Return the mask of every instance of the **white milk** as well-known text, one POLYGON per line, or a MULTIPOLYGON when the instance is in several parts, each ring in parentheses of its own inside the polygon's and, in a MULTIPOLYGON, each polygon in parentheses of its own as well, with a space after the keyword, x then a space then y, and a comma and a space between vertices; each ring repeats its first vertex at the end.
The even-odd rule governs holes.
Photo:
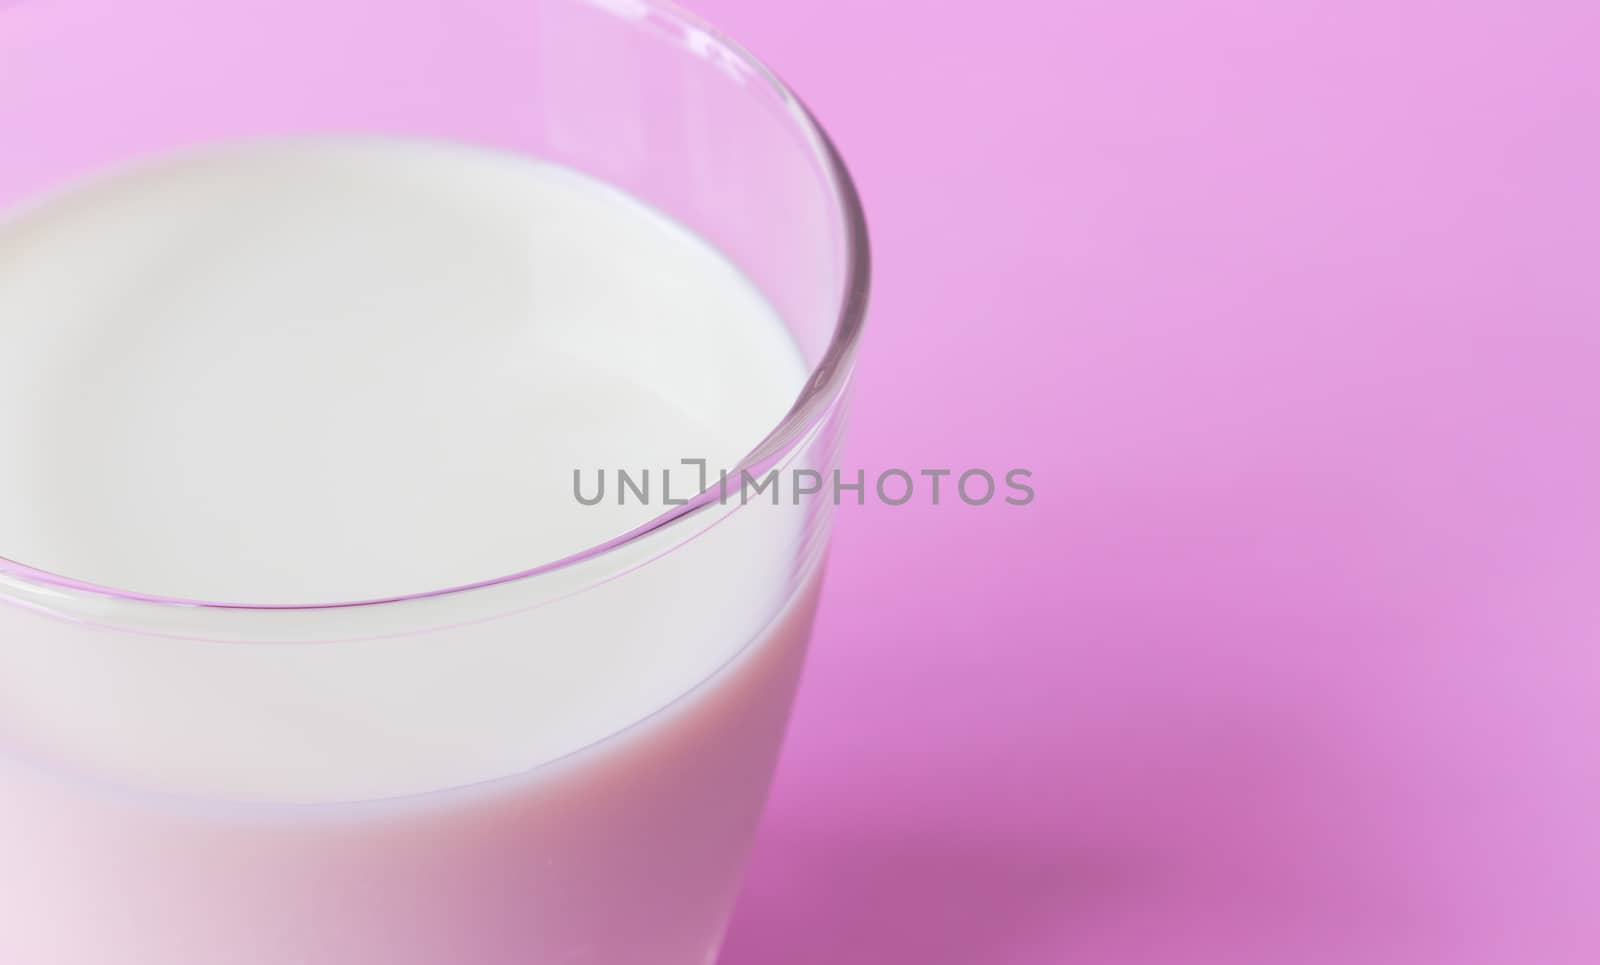
POLYGON ((806 377, 786 330, 762 297, 725 259, 689 232, 614 190, 565 168, 424 141, 304 140, 213 149, 100 180, 0 223, 0 555, 101 585, 191 599, 260 603, 337 602, 431 590, 507 575, 584 549, 650 518, 665 507, 580 507, 572 496, 571 469, 660 468, 692 456, 731 466, 779 422, 806 377))
MULTIPOLYGON (((775 311, 721 254, 655 211, 571 170, 462 147, 400 140, 306 138, 215 147, 100 178, 0 220, 0 556, 83 581, 156 596, 252 604, 307 604, 386 598, 505 577, 623 534, 662 511, 660 469, 691 457, 730 467, 786 414, 806 372, 775 311), (652 469, 652 504, 617 506, 616 470, 652 469), (607 500, 586 508, 573 495, 573 469, 607 474, 607 500)), ((782 731, 815 596, 811 580, 787 609, 800 513, 751 507, 716 528, 721 535, 580 598, 511 618, 395 638, 370 608, 342 612, 337 644, 223 643, 103 631, 0 604, 0 896, 26 925, 0 930, 0 959, 63 965, 472 962, 703 963, 714 947, 782 731), (68 925, 76 911, 95 909, 92 930, 68 925)), ((673 497, 690 496, 699 479, 688 468, 673 474, 673 497)))

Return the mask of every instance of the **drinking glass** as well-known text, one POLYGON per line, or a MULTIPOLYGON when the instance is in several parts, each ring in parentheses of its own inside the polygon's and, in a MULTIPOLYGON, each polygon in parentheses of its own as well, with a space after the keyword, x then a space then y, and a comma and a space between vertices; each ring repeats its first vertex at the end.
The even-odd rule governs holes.
MULTIPOLYGON (((166 598, 97 584, 10 558, 0 530, 0 962, 55 965, 705 965, 715 958, 779 750, 816 605, 835 499, 728 501, 715 479, 699 495, 592 549, 483 582, 382 599, 273 602, 166 598), (638 678, 672 683, 650 712, 577 749, 546 759, 530 733, 521 752, 486 757, 474 742, 529 702, 557 701, 638 678), (656 638, 712 633, 740 642, 716 669, 677 681, 646 665, 656 638), (384 785, 371 765, 376 758, 425 758, 450 777, 421 788, 384 785), (289 705, 310 695, 356 729, 286 735, 289 705), (508 681, 498 669, 508 646, 529 651, 548 672, 508 681), (307 770, 328 776, 317 796, 289 790, 307 770), (297 751, 263 760, 251 748, 264 738, 297 751), (411 713, 448 690, 450 715, 411 713)), ((759 477, 803 468, 828 480, 836 466, 869 275, 864 219, 848 174, 821 127, 769 69, 692 14, 648 0, 0 0, 0 216, 100 170, 210 142, 289 135, 362 134, 437 138, 558 162, 605 180, 684 224, 726 254, 777 308, 812 373, 790 411, 733 471, 759 477)), ((39 405, 24 380, 0 381, 0 407, 39 405)), ((439 319, 444 337, 472 319, 439 319)))

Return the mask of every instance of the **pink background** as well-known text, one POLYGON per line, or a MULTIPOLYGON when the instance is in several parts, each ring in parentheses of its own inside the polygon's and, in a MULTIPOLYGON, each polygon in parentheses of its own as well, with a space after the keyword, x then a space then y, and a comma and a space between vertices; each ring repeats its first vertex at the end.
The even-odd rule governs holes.
POLYGON ((1600 961, 1600 666, 1600 19, 1592 2, 1021 2, 957 5, 848 0, 696 0, 694 6, 773 63, 813 104, 854 166, 873 220, 879 274, 848 465, 1035 470, 1033 506, 858 508, 843 513, 816 649, 789 749, 725 960, 728 965, 1055 965, 1059 963, 1571 963, 1600 961))

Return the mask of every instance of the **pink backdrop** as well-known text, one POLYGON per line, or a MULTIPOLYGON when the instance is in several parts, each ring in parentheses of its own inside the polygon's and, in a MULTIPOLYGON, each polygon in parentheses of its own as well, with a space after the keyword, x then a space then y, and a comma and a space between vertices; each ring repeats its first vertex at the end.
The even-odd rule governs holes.
POLYGON ((772 808, 725 959, 727 965, 999 965, 1230 963, 1588 963, 1600 958, 1600 90, 1594 3, 1256 0, 914 4, 888 0, 696 0, 695 7, 775 64, 814 105, 855 167, 873 220, 879 272, 849 462, 867 468, 1033 468, 1039 497, 1031 507, 867 507, 844 512, 815 655, 772 808))

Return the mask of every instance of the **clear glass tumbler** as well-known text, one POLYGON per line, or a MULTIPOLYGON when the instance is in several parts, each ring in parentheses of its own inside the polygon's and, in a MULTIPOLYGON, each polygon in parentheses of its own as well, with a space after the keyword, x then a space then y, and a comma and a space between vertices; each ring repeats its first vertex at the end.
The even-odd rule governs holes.
MULTIPOLYGON (((293 605, 163 598, 95 584, 9 559, 0 530, 0 962, 36 965, 700 965, 714 961, 781 742, 815 609, 834 499, 823 496, 780 506, 723 499, 715 482, 697 497, 598 547, 495 580, 389 599, 293 605), (459 777, 425 788, 368 787, 361 778, 371 755, 428 754, 447 762, 526 701, 557 700, 607 683, 570 669, 510 684, 496 676, 505 647, 532 649, 558 667, 573 647, 604 656, 586 667, 627 667, 658 634, 732 633, 742 642, 715 671, 677 682, 667 700, 598 741, 532 765, 464 759, 459 777), (290 759, 253 760, 248 737, 298 725, 285 706, 352 665, 320 699, 363 727, 360 741, 305 734, 290 759), (115 721, 114 752, 89 760, 73 751, 80 707, 115 721), (349 777, 338 792, 305 800, 278 778, 306 768, 349 777), (455 718, 421 727, 407 712, 445 686, 465 697, 455 718), (153 754, 195 786, 147 786, 137 756, 153 754), (204 670, 164 683, 156 706, 141 685, 177 662, 204 670)), ((327 133, 417 136, 463 142, 559 162, 611 182, 717 245, 760 288, 790 327, 812 375, 788 414, 740 465, 754 476, 802 468, 826 477, 834 470, 867 288, 867 246, 859 200, 831 143, 791 92, 748 53, 687 13, 649 0, 0 0, 0 214, 89 174, 135 159, 226 139, 327 133)), ((26 379, 0 380, 0 408, 32 405, 26 379)))

